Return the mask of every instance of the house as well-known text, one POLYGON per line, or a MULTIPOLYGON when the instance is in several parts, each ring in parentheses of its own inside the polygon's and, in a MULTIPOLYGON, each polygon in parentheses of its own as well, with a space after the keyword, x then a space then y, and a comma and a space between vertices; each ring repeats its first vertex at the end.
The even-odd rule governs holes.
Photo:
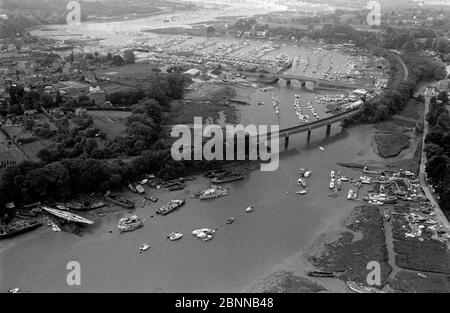
POLYGON ((18 61, 17 62, 17 67, 18 69, 23 71, 27 70, 28 66, 28 61, 24 60, 20 60, 18 61))
POLYGON ((36 117, 37 113, 37 111, 33 109, 32 110, 28 110, 24 111, 24 114, 26 118, 32 118, 34 119, 36 117))
POLYGON ((257 37, 266 37, 267 33, 266 31, 257 31, 256 34, 257 37))
POLYGON ((54 108, 50 110, 49 109, 49 114, 55 118, 59 118, 64 116, 64 111, 59 108, 54 108))
POLYGON ((89 97, 92 102, 95 103, 96 106, 104 106, 106 101, 106 94, 104 90, 103 90, 98 86, 94 88, 95 87, 90 86, 89 89, 89 97))
POLYGON ((184 74, 191 75, 189 76, 195 77, 199 76, 201 72, 199 69, 193 69, 195 68, 191 69, 185 72, 184 74))
POLYGON ((87 110, 84 108, 79 108, 75 109, 75 116, 78 117, 86 117, 87 115, 87 110))

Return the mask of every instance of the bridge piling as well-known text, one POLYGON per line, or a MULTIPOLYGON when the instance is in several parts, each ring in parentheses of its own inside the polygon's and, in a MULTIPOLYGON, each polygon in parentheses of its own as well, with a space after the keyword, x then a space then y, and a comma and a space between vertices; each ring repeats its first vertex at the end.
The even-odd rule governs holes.
POLYGON ((285 139, 285 147, 284 145, 285 150, 287 150, 289 145, 289 136, 286 136, 285 139))
POLYGON ((308 129, 307 136, 307 142, 309 145, 311 137, 311 132, 313 131, 309 130, 308 129))
POLYGON ((331 124, 327 124, 326 129, 326 137, 329 137, 331 133, 331 124))

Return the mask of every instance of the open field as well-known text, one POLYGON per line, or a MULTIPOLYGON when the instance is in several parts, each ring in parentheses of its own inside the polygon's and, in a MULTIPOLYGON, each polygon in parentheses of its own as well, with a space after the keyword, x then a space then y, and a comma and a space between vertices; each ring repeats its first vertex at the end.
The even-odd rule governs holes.
POLYGON ((134 64, 131 64, 118 67, 109 67, 111 68, 96 71, 95 74, 99 77, 105 77, 113 79, 124 78, 130 77, 136 79, 143 79, 152 73, 152 70, 158 68, 158 66, 154 64, 149 64, 138 63, 134 64))
POLYGON ((98 128, 106 133, 108 138, 112 138, 123 135, 125 134, 126 128, 125 124, 126 120, 131 114, 131 112, 109 111, 88 111, 88 114, 93 118, 94 122, 94 126, 98 128))

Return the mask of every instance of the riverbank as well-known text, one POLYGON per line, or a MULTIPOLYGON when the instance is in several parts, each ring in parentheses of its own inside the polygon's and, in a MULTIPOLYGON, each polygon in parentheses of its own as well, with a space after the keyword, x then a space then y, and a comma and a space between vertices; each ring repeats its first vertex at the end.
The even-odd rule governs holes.
MULTIPOLYGON (((351 292, 344 282, 355 281, 366 284, 366 277, 369 272, 366 267, 370 261, 377 261, 381 267, 381 288, 386 292, 449 292, 450 280, 449 270, 450 258, 449 244, 450 230, 436 217, 436 212, 428 210, 429 202, 421 200, 413 203, 401 201, 396 205, 377 206, 364 204, 359 201, 345 211, 315 240, 299 252, 277 264, 260 279, 248 287, 245 291, 258 292, 286 292, 293 291, 316 292, 351 292), (320 278, 310 277, 306 274, 312 270, 336 273, 334 278, 320 278), (423 218, 420 228, 425 230, 420 234, 414 232, 418 225, 412 212, 418 212, 423 218), (433 235, 437 228, 444 236, 440 239, 433 235), (389 212, 390 218, 386 220, 385 211, 389 212)), ((409 153, 402 153, 396 158, 382 160, 374 153, 376 149, 368 141, 360 147, 360 152, 354 161, 394 171, 402 168, 418 173, 423 135, 412 132, 408 141, 409 153)), ((372 140, 381 129, 392 128, 398 121, 398 116, 382 125, 364 126, 371 128, 372 140)), ((423 118, 423 105, 418 105, 416 113, 423 118)), ((411 121, 406 121, 403 127, 414 125, 411 121)), ((408 107, 405 112, 414 108, 408 107)))

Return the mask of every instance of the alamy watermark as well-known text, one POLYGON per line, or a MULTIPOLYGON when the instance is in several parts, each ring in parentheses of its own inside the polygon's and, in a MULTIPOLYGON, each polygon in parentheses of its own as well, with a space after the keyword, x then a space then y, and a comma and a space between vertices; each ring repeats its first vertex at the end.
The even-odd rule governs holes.
POLYGON ((381 4, 377 1, 369 1, 366 8, 370 10, 371 10, 368 15, 366 21, 367 19, 367 24, 370 26, 380 26, 381 24, 381 4))
POLYGON ((375 261, 372 261, 367 264, 366 269, 370 271, 366 277, 366 281, 369 286, 381 286, 381 266, 379 262, 375 261))
POLYGON ((186 160, 224 160, 231 161, 248 159, 254 161, 261 160, 261 171, 274 171, 278 169, 279 163, 279 125, 257 125, 250 125, 246 126, 240 125, 226 125, 225 130, 219 125, 214 124, 203 126, 202 117, 195 117, 193 128, 186 125, 177 125, 172 128, 171 136, 179 139, 172 145, 171 152, 173 159, 177 161, 186 160), (204 143, 203 138, 211 138, 204 143))
POLYGON ((67 263, 66 268, 69 271, 66 276, 66 282, 68 286, 80 286, 81 284, 81 266, 79 262, 75 261, 71 261, 67 263))
POLYGON ((68 25, 75 26, 81 24, 81 6, 79 2, 77 1, 71 1, 67 4, 66 9, 71 11, 66 15, 66 21, 68 25))

